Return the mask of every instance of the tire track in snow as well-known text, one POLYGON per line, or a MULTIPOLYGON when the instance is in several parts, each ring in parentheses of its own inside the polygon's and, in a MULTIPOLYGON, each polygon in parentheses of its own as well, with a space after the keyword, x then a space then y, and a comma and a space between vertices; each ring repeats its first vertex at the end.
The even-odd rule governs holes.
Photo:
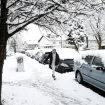
POLYGON ((42 83, 41 81, 37 81, 39 82, 39 84, 33 83, 32 86, 35 87, 36 87, 48 95, 49 95, 53 98, 54 102, 54 105, 87 105, 78 100, 71 97, 66 96, 63 92, 56 88, 51 86, 48 85, 50 84, 42 83))
POLYGON ((43 94, 50 96, 53 100, 52 104, 57 105, 85 105, 83 104, 79 101, 79 100, 71 98, 72 97, 68 97, 62 93, 59 89, 52 87, 50 87, 50 86, 46 84, 42 84, 42 82, 38 81, 40 83, 32 83, 34 84, 28 83, 28 85, 26 81, 22 81, 20 82, 15 83, 11 82, 3 82, 3 85, 15 86, 19 86, 20 88, 20 86, 25 87, 31 87, 36 88, 41 91, 43 92, 43 94))
MULTIPOLYGON (((87 105, 83 103, 77 99, 71 98, 73 97, 68 97, 65 95, 64 94, 63 92, 62 92, 58 89, 53 86, 50 86, 51 83, 48 84, 46 81, 41 81, 41 79, 39 79, 39 77, 40 73, 36 71, 37 73, 38 74, 34 73, 36 74, 35 77, 36 75, 35 80, 34 82, 36 83, 32 83, 32 86, 39 89, 48 95, 50 95, 52 97, 54 101, 53 100, 54 105, 87 105)), ((30 67, 37 69, 36 67, 31 64, 30 65, 29 63, 30 67)))
MULTIPOLYGON (((36 69, 35 75, 35 79, 34 83, 31 84, 32 86, 39 89, 48 95, 50 95, 53 99, 54 100, 53 103, 55 105, 87 105, 83 103, 80 101, 80 100, 72 98, 73 97, 68 97, 62 92, 58 89, 53 86, 50 86, 51 82, 50 84, 51 80, 48 85, 48 82, 44 81, 42 81, 39 77, 40 73, 38 71, 37 73, 37 68, 33 65, 30 63, 29 62, 30 68, 31 66, 33 70, 33 68, 36 69)), ((39 64, 38 61, 37 64, 39 64)))

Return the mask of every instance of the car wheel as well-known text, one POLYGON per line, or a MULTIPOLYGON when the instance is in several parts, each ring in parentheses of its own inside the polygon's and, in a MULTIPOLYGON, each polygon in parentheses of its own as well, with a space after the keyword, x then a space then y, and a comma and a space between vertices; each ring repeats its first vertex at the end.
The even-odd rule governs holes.
POLYGON ((83 81, 83 80, 82 76, 80 72, 77 72, 76 74, 76 78, 78 82, 78 83, 82 83, 83 81))

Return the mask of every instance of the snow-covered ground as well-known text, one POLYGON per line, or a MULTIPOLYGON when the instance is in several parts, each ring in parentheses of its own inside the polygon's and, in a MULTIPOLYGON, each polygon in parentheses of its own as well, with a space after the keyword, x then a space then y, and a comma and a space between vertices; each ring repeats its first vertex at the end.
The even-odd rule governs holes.
POLYGON ((5 60, 3 72, 3 80, 2 95, 2 99, 3 105, 105 105, 105 98, 99 95, 90 89, 85 87, 84 86, 79 84, 75 81, 75 77, 74 72, 66 73, 62 74, 56 73, 57 80, 55 81, 52 79, 51 74, 52 76, 52 72, 48 67, 48 65, 44 65, 40 64, 36 61, 24 55, 20 55, 24 57, 24 72, 16 72, 17 68, 17 65, 16 58, 18 54, 17 55, 10 57, 9 57, 5 60))

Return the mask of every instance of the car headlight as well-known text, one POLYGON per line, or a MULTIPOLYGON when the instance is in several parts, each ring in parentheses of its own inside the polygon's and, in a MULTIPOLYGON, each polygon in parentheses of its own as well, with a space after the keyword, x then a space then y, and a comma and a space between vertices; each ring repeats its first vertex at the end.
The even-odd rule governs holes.
POLYGON ((65 67, 69 67, 67 64, 63 63, 60 64, 60 65, 65 67))

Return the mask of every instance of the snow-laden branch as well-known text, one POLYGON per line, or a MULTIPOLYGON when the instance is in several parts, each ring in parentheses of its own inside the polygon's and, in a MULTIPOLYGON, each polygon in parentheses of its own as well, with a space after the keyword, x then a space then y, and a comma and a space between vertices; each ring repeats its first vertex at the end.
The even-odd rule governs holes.
POLYGON ((21 30, 29 24, 37 20, 50 13, 52 12, 50 11, 54 11, 57 7, 56 5, 56 7, 49 11, 45 13, 39 15, 27 21, 27 22, 20 25, 19 28, 18 28, 9 34, 9 37, 13 35, 21 30))

